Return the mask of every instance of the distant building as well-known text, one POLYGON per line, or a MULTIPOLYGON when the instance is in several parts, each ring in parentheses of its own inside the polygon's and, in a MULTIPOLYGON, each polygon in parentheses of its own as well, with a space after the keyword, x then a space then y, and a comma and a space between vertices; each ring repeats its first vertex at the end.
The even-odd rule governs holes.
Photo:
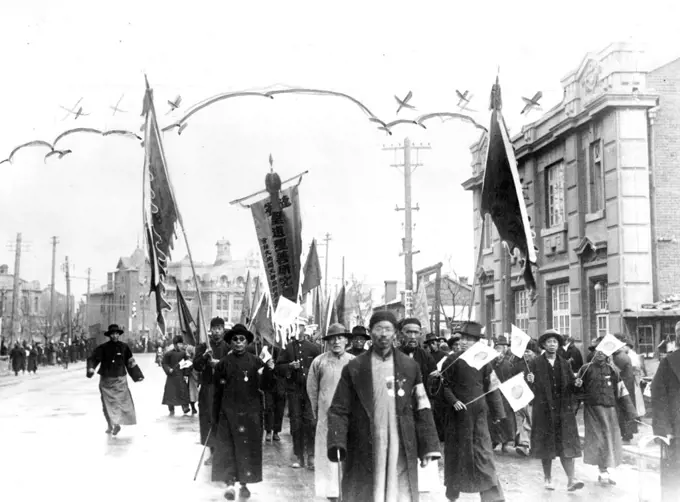
MULTIPOLYGON (((89 327, 99 324, 101 332, 114 323, 124 327, 132 337, 147 335, 151 338, 156 338, 156 312, 154 295, 149 295, 150 266, 146 252, 138 247, 130 257, 120 257, 115 271, 108 273, 107 284, 90 294, 90 304, 88 312, 89 327)), ((247 277, 250 272, 252 293, 260 270, 259 256, 253 253, 244 259, 236 260, 232 259, 229 241, 222 239, 217 242, 217 255, 214 263, 194 263, 199 282, 204 314, 207 321, 213 316, 221 316, 228 322, 236 323, 240 320, 247 277)), ((195 319, 199 308, 190 262, 188 256, 177 262, 170 262, 168 270, 166 299, 173 309, 165 314, 167 333, 171 336, 180 332, 178 319, 175 280, 179 285, 195 319)))
POLYGON ((476 264, 478 276, 475 309, 488 333, 499 334, 506 300, 512 322, 535 338, 548 327, 573 336, 583 348, 605 333, 627 333, 634 340, 636 351, 652 358, 660 341, 672 332, 680 316, 679 304, 661 301, 680 293, 680 220, 677 209, 680 192, 678 161, 680 154, 680 58, 654 69, 645 67, 643 54, 631 44, 619 43, 585 56, 580 64, 562 79, 564 100, 512 138, 530 219, 538 248, 537 301, 533 306, 525 290, 517 262, 512 265, 512 298, 504 298, 501 262, 502 248, 496 230, 488 219, 482 236, 479 206, 484 172, 486 136, 471 147, 473 174, 462 186, 473 193, 475 256, 482 238, 481 262, 476 264))
POLYGON ((384 281, 385 286, 384 303, 373 307, 372 310, 374 312, 388 310, 393 312, 399 321, 405 318, 405 304, 404 291, 400 291, 400 295, 398 298, 398 281, 391 280, 389 281, 384 281))
MULTIPOLYGON (((445 274, 441 276, 440 283, 440 296, 443 313, 440 310, 440 330, 446 328, 450 327, 455 329, 461 322, 468 319, 468 312, 472 289, 467 277, 461 276, 457 279, 451 277, 445 274)), ((425 283, 428 307, 432 326, 434 326, 435 318, 434 310, 436 303, 435 289, 436 285, 436 280, 433 275, 433 279, 425 283)), ((471 319, 474 320, 474 314, 471 319)))

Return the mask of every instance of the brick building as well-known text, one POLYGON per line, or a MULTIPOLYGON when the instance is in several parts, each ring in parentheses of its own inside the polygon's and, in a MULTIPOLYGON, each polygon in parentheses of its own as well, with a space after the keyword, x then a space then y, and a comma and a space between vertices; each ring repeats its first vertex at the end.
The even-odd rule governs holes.
MULTIPOLYGON (((538 247, 537 300, 532 306, 523 288, 518 263, 511 263, 512 293, 508 307, 512 322, 534 337, 548 327, 571 335, 584 347, 602 333, 627 333, 634 339, 637 350, 652 358, 660 341, 680 318, 680 308, 664 301, 680 291, 680 222, 675 205, 680 198, 680 179, 677 175, 680 140, 680 59, 654 69, 644 68, 644 54, 631 44, 616 43, 595 54, 587 54, 578 67, 562 78, 563 101, 512 138, 528 211, 538 247)), ((475 253, 482 237, 482 260, 477 266, 478 275, 475 308, 488 332, 499 333, 506 299, 502 278, 501 246, 495 227, 487 220, 483 237, 479 207, 484 170, 486 137, 471 146, 473 174, 462 186, 473 192, 475 253)))
MULTIPOLYGON (((108 273, 107 284, 90 294, 88 317, 90 326, 99 325, 100 332, 113 323, 121 325, 133 338, 146 335, 153 339, 156 335, 156 312, 154 295, 148 295, 148 281, 151 276, 149 262, 145 251, 138 247, 130 257, 120 257, 115 271, 108 273)), ((216 260, 212 263, 194 262, 199 282, 204 312, 206 320, 219 315, 229 322, 236 323, 240 320, 247 277, 250 272, 252 292, 260 270, 260 259, 253 253, 241 260, 232 259, 229 241, 223 239, 216 242, 217 250, 216 260)), ((172 335, 180 333, 177 312, 175 280, 179 285, 195 319, 199 308, 189 258, 185 257, 181 261, 169 263, 166 299, 173 309, 165 314, 167 333, 172 335)))

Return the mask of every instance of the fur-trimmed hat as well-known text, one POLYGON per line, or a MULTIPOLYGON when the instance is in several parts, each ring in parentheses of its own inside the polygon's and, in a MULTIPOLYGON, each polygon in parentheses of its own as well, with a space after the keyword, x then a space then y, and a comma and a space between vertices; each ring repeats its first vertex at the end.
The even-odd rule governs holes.
POLYGON ((231 338, 236 335, 244 335, 246 338, 248 344, 252 343, 254 339, 254 334, 247 329, 244 325, 240 324, 236 324, 236 325, 225 333, 224 339, 227 344, 231 343, 231 338))
POLYGON ((362 337, 368 340, 371 338, 366 329, 364 326, 354 326, 356 327, 352 328, 351 334, 351 338, 362 337))
POLYGON ((561 334, 557 330, 553 329, 547 329, 541 336, 538 341, 539 347, 543 347, 545 342, 550 338, 555 338, 558 342, 559 346, 562 346, 564 344, 564 340, 561 334))
POLYGON ((210 328, 222 326, 223 327, 225 326, 225 322, 223 318, 222 318, 218 316, 213 318, 212 318, 210 322, 210 328))
POLYGON ((384 321, 388 321, 394 326, 395 330, 398 329, 398 322, 394 313, 388 310, 381 310, 374 313, 371 317, 369 323, 369 330, 372 330, 374 326, 380 322, 384 321))

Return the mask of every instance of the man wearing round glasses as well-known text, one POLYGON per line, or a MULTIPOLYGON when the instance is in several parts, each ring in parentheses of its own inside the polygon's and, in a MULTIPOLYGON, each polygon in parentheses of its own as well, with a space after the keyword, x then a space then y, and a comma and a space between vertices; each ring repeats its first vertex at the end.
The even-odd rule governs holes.
POLYGON ((429 402, 417 363, 393 346, 397 325, 396 317, 390 311, 377 311, 371 318, 369 325, 373 343, 369 350, 348 363, 343 369, 328 415, 328 457, 332 462, 345 461, 345 470, 341 489, 343 502, 408 500, 418 502, 418 475, 416 459, 420 457, 423 468, 432 460, 440 457, 438 439, 429 402))
POLYGON ((212 423, 216 430, 212 480, 226 482, 227 489, 224 495, 227 500, 234 500, 236 496, 235 483, 240 482, 239 498, 250 498, 250 492, 246 484, 262 481, 262 438, 260 390, 271 386, 274 363, 271 358, 266 364, 258 357, 245 350, 255 337, 244 325, 238 324, 225 334, 225 342, 230 343, 231 350, 217 365, 214 370, 214 400, 212 412, 212 423))

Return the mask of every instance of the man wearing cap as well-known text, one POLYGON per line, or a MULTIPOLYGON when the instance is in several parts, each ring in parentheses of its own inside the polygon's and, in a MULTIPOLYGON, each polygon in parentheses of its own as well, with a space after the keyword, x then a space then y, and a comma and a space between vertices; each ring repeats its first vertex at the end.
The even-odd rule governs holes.
MULTIPOLYGON (((510 443, 515 441, 516 427, 515 413, 507 400, 501 393, 501 398, 505 412, 506 417, 495 424, 490 424, 490 431, 492 442, 492 447, 495 449, 497 445, 501 444, 501 450, 505 453, 509 453, 510 443)), ((509 351, 509 344, 507 339, 504 335, 500 335, 494 341, 494 349, 501 355, 489 363, 494 372, 499 382, 502 383, 511 378, 515 374, 514 370, 515 366, 513 363, 514 357, 511 351, 509 351)))
POLYGON ((186 353, 183 348, 183 336, 177 335, 172 339, 173 349, 165 353, 163 357, 162 367, 167 376, 163 395, 162 404, 168 407, 170 416, 174 416, 175 412, 174 410, 175 406, 181 406, 184 413, 189 413, 190 409, 189 402, 190 404, 189 388, 184 379, 186 372, 184 369, 180 368, 180 364, 188 358, 186 353))
POLYGON ((288 343, 276 362, 276 373, 286 379, 286 397, 288 402, 291 434, 293 438, 294 454, 296 458, 292 465, 293 468, 299 468, 306 465, 310 470, 314 468, 315 421, 306 388, 307 375, 312 361, 321 354, 320 347, 306 339, 305 330, 307 321, 298 317, 298 329, 297 338, 288 343))
MULTIPOLYGON (((445 432, 449 408, 443 396, 443 387, 441 383, 441 378, 432 378, 427 387, 428 393, 431 399, 433 413, 438 435, 440 441, 444 441, 445 436, 445 432)), ((446 340, 442 337, 437 337, 436 333, 427 333, 425 340, 425 344, 426 350, 432 358, 436 369, 436 364, 442 359, 446 357, 448 353, 440 349, 439 343, 446 340)))
POLYGON ((441 349, 441 344, 447 342, 443 337, 439 337, 434 333, 428 333, 425 338, 424 344, 427 351, 433 359, 435 364, 448 355, 447 353, 441 349))
POLYGON ((417 461, 424 467, 431 461, 440 457, 438 440, 429 402, 424 387, 420 370, 414 360, 394 348, 393 343, 397 329, 397 318, 389 311, 378 311, 370 318, 369 327, 373 343, 369 350, 348 363, 343 369, 328 415, 327 456, 331 462, 345 461, 341 491, 343 502, 381 502, 406 501, 415 502, 419 501, 417 461))
POLYGON ((338 471, 337 463, 330 462, 327 458, 327 433, 328 429, 327 416, 342 370, 355 357, 345 351, 350 335, 342 324, 337 323, 330 326, 326 335, 322 339, 328 344, 329 350, 323 354, 315 358, 311 365, 307 381, 307 390, 314 415, 316 420, 315 457, 316 461, 315 470, 315 492, 317 497, 325 497, 332 501, 336 501, 339 496, 338 471))
POLYGON ((92 354, 87 360, 87 377, 91 378, 99 364, 100 382, 99 386, 104 415, 108 425, 106 432, 115 436, 119 433, 122 425, 136 425, 136 415, 133 400, 127 382, 126 373, 130 375, 134 382, 141 382, 144 377, 132 354, 130 347, 119 340, 124 331, 117 324, 111 324, 105 334, 111 340, 96 347, 92 354))
POLYGON ((243 325, 237 324, 225 334, 225 341, 231 349, 214 368, 214 397, 212 413, 212 423, 216 429, 212 481, 226 481, 227 487, 224 497, 228 500, 234 500, 236 495, 235 485, 238 481, 241 485, 239 493, 240 498, 249 498, 251 494, 246 484, 262 482, 262 436, 260 391, 270 385, 274 363, 271 358, 266 365, 258 356, 247 352, 246 347, 254 340, 254 335, 243 325))
POLYGON ((461 493, 480 493, 482 501, 494 502, 506 500, 496 472, 493 457, 493 452, 488 422, 489 414, 495 422, 506 417, 498 390, 491 391, 491 368, 488 364, 478 370, 468 365, 460 356, 471 346, 478 342, 482 336, 482 326, 478 323, 469 321, 464 323, 454 332, 460 334, 461 352, 449 355, 443 366, 444 396, 451 409, 445 442, 445 481, 447 498, 452 501, 457 500, 461 493))
MULTIPOLYGON (((212 455, 214 451, 214 430, 209 434, 211 427, 213 397, 214 393, 213 376, 214 368, 230 349, 224 340, 225 322, 221 317, 214 317, 210 323, 209 347, 205 342, 199 344, 196 349, 196 354, 193 361, 193 369, 199 373, 200 386, 198 399, 200 439, 202 444, 208 444, 212 455)), ((212 456, 205 461, 205 465, 210 465, 212 461, 212 456)))
POLYGON ((355 326, 352 330, 351 334, 352 338, 351 339, 352 346, 347 352, 354 356, 358 356, 365 352, 366 352, 365 345, 368 340, 370 340, 370 336, 367 332, 365 326, 355 326))
POLYGON ((529 363, 530 371, 526 378, 535 395, 532 412, 531 448, 534 457, 541 459, 544 473, 545 489, 549 491, 554 490, 551 473, 553 459, 559 457, 568 479, 567 487, 569 492, 583 488, 584 483, 576 479, 574 459, 581 456, 581 448, 576 419, 575 377, 567 361, 557 353, 559 347, 563 345, 562 337, 555 329, 548 329, 539 339, 539 346, 546 351, 529 363))
POLYGON ((436 365, 432 356, 425 350, 420 347, 420 341, 422 328, 421 323, 417 318, 406 318, 400 322, 401 340, 401 351, 418 363, 421 373, 423 383, 427 387, 428 378, 430 374, 436 371, 436 365))
MULTIPOLYGON (((639 405, 636 401, 636 387, 635 374, 631 358, 627 354, 628 351, 625 344, 623 348, 615 352, 612 356, 612 362, 617 369, 619 378, 624 384, 631 398, 633 405, 637 407, 639 405)), ((630 417, 619 404, 618 420, 622 440, 626 444, 630 444, 634 436, 638 431, 637 423, 634 417, 630 417)), ((617 333, 616 338, 624 343, 627 341, 624 335, 617 333)))

